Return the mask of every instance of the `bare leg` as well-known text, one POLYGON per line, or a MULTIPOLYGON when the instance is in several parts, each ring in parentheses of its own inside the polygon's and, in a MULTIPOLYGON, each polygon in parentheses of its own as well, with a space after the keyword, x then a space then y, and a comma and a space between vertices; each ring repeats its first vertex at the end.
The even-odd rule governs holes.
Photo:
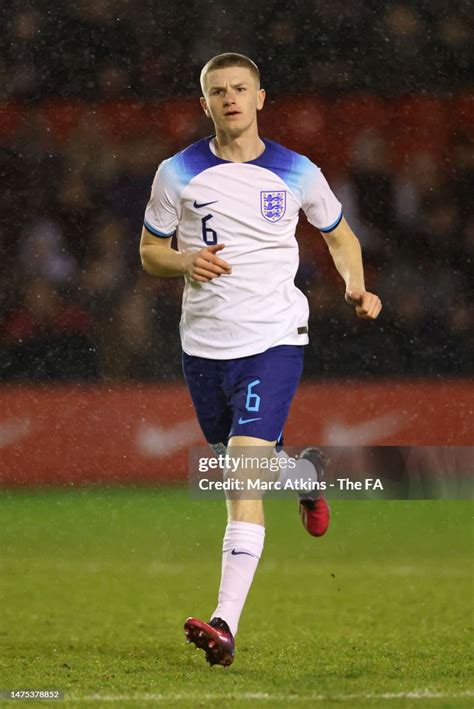
MULTIPOLYGON (((253 500, 247 499, 227 499, 228 518, 229 522, 233 521, 248 522, 264 526, 263 502, 261 498, 253 500)), ((273 454, 276 441, 268 441, 251 437, 235 436, 230 439, 227 450, 230 455, 232 455, 232 450, 237 448, 241 450, 245 450, 249 449, 249 453, 254 452, 250 449, 255 449, 262 456, 269 456, 273 454)), ((258 475, 259 471, 247 471, 249 477, 253 473, 258 475)))

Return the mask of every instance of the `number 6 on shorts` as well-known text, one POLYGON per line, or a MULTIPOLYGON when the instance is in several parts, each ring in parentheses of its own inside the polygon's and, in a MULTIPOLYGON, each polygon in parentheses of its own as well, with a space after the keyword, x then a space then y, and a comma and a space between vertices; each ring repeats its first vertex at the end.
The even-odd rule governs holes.
POLYGON ((249 383, 247 389, 246 405, 246 410, 250 412, 258 412, 260 405, 260 396, 252 391, 253 387, 260 384, 260 380, 256 379, 249 383))

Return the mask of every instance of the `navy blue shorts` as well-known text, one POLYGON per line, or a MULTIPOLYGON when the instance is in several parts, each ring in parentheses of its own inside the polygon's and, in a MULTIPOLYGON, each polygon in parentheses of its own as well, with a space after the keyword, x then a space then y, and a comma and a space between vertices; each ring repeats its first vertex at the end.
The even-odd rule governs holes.
POLYGON ((183 371, 204 436, 209 443, 226 443, 231 436, 250 436, 270 441, 279 440, 303 369, 304 345, 281 345, 252 356, 226 360, 216 360, 183 354, 183 371))

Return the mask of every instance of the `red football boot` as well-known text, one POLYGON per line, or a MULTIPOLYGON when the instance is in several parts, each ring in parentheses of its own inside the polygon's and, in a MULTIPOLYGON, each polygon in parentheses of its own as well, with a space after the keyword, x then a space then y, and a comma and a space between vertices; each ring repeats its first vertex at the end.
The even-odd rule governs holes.
POLYGON ((226 622, 219 618, 214 618, 208 623, 202 621, 191 617, 186 620, 184 627, 185 635, 188 642, 192 642, 196 647, 205 651, 206 661, 211 665, 219 664, 226 667, 232 664, 234 659, 235 649, 234 638, 226 622))
MULTIPOLYGON (((304 526, 309 533, 313 536, 319 537, 324 535, 329 527, 330 517, 330 509, 323 495, 315 491, 314 495, 308 495, 299 498, 299 511, 304 526)), ((318 483, 324 476, 325 465, 330 461, 319 448, 314 447, 305 449, 300 455, 300 459, 307 459, 313 464, 316 470, 317 478, 318 483)))

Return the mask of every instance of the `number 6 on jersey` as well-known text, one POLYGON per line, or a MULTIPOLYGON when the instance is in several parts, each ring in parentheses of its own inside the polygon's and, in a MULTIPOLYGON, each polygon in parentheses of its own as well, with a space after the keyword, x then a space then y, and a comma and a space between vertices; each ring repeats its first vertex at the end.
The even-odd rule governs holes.
POLYGON ((218 243, 217 232, 211 228, 207 227, 207 222, 214 217, 211 213, 201 219, 202 225, 202 237, 206 245, 214 245, 218 243))

